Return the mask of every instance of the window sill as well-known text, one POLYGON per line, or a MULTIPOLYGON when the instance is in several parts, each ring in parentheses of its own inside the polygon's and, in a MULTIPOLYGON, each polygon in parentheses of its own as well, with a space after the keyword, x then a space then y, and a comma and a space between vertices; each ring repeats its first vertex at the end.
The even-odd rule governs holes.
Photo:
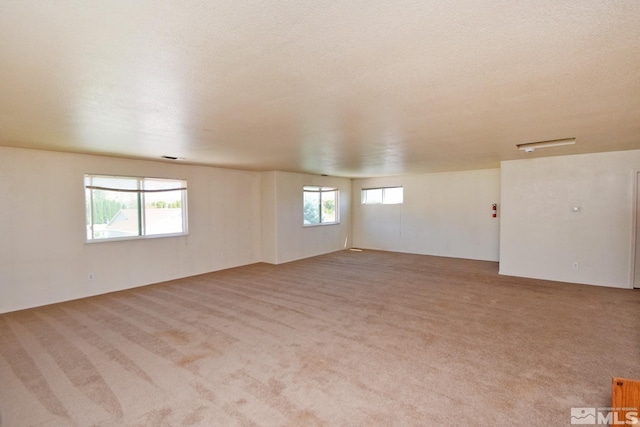
POLYGON ((140 241, 156 239, 163 238, 169 238, 176 237, 189 236, 189 233, 176 233, 172 234, 167 234, 153 235, 143 236, 123 237, 100 239, 85 240, 85 244, 91 244, 112 242, 133 241, 140 241))

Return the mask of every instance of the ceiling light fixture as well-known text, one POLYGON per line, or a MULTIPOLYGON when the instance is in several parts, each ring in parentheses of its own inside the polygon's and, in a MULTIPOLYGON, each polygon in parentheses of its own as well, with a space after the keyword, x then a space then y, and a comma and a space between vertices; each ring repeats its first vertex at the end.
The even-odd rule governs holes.
POLYGON ((576 143, 576 137, 572 138, 568 138, 553 140, 544 141, 529 143, 518 144, 516 145, 518 149, 529 153, 533 152, 536 148, 544 148, 561 146, 566 145, 572 145, 576 143))

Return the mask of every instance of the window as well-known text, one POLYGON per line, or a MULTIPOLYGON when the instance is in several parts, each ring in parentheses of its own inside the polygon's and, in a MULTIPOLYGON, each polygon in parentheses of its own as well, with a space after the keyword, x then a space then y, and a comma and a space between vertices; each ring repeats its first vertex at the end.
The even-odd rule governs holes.
POLYGON ((187 235, 187 184, 185 180, 92 175, 85 175, 86 221, 87 241, 139 238, 178 235, 187 235))
POLYGON ((361 204, 403 204, 403 187, 388 187, 386 188, 382 188, 362 189, 361 194, 361 204))
POLYGON ((325 187, 303 186, 303 200, 304 204, 303 213, 303 225, 334 224, 339 223, 339 209, 338 202, 339 200, 337 188, 325 187))

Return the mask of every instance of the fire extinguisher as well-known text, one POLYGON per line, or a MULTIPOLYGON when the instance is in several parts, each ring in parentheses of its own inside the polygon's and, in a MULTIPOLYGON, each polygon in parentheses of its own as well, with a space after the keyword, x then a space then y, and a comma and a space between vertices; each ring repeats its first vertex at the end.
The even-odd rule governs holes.
POLYGON ((497 204, 495 203, 493 204, 492 205, 492 217, 495 218, 497 217, 497 204))

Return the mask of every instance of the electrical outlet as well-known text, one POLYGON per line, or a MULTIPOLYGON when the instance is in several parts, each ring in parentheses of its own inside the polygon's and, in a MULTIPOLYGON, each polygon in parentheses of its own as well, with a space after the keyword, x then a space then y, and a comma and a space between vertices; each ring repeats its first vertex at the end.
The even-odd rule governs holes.
POLYGON ((579 263, 576 261, 574 261, 572 265, 573 270, 574 269, 578 269, 579 267, 579 263))
POLYGON ((94 273, 89 273, 88 276, 88 280, 92 281, 92 279, 93 281, 95 277, 94 273))

